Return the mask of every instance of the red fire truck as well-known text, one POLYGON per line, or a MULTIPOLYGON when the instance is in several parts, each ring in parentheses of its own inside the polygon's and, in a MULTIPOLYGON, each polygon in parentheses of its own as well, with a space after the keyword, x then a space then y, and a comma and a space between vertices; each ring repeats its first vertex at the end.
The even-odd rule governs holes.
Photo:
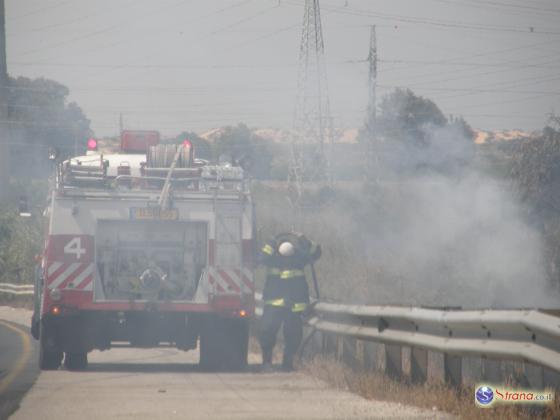
POLYGON ((57 369, 63 361, 68 370, 79 370, 87 368, 87 353, 94 349, 105 350, 115 346, 148 347, 170 345, 185 350, 200 348, 200 363, 204 368, 234 370, 243 369, 247 363, 248 341, 248 323, 255 309, 253 274, 255 247, 254 212, 247 181, 242 168, 227 164, 213 165, 195 158, 192 144, 187 139, 182 145, 160 144, 159 133, 152 131, 124 131, 121 137, 121 147, 118 153, 105 154, 97 150, 97 141, 89 139, 87 155, 73 157, 57 165, 56 180, 47 210, 48 228, 40 273, 37 277, 32 333, 40 343, 40 369, 57 369))

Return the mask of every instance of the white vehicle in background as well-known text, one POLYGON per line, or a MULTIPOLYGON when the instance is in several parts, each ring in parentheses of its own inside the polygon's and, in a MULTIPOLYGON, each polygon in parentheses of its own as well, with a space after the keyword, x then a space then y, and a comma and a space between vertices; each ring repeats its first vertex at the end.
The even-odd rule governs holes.
POLYGON ((96 140, 89 140, 87 155, 74 157, 59 164, 47 214, 49 219, 41 272, 36 285, 36 302, 32 325, 33 336, 40 341, 40 369, 57 369, 63 360, 68 369, 84 369, 87 365, 87 353, 94 349, 106 350, 118 345, 144 347, 171 345, 186 350, 195 349, 200 342, 200 364, 206 368, 233 370, 243 369, 247 363, 249 321, 255 310, 253 274, 255 251, 254 213, 247 181, 241 168, 228 165, 211 165, 195 159, 193 147, 187 139, 182 145, 159 144, 159 133, 152 131, 122 131, 120 152, 109 154, 97 153, 96 140))

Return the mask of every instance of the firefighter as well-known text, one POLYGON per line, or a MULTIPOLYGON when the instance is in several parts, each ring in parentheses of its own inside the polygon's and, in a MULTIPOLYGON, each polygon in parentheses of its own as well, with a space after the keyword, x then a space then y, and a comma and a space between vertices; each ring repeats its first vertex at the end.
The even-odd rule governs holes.
POLYGON ((272 354, 279 328, 283 325, 284 349, 282 370, 287 371, 293 370, 293 358, 301 342, 303 333, 302 316, 309 303, 309 290, 304 271, 306 265, 311 264, 321 256, 321 249, 319 245, 312 242, 302 235, 291 233, 284 233, 278 235, 263 247, 260 261, 267 267, 267 276, 263 293, 264 309, 261 324, 260 342, 263 356, 263 371, 272 371, 272 354))

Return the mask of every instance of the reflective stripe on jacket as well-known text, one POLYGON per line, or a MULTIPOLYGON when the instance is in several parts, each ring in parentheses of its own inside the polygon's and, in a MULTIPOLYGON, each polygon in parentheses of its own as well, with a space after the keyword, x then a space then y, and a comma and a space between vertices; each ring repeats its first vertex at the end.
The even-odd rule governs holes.
POLYGON ((262 252, 268 255, 272 255, 274 252, 274 250, 272 246, 268 244, 267 244, 262 248, 262 252))
MULTIPOLYGON (((286 303, 285 299, 281 298, 277 299, 274 299, 268 300, 264 302, 266 306, 267 305, 277 307, 286 307, 286 303)), ((299 303, 293 303, 291 307, 291 311, 294 312, 304 312, 307 306, 307 303, 301 302, 299 303)))
POLYGON ((305 272, 302 270, 296 269, 288 270, 284 270, 277 268, 269 268, 267 272, 267 275, 272 276, 277 276, 281 279, 290 279, 298 277, 305 277, 305 272))

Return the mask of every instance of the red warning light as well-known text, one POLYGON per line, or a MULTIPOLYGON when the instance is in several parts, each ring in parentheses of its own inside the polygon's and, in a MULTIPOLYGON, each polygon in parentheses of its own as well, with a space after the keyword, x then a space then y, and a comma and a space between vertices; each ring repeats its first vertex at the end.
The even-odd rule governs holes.
POLYGON ((97 150, 97 140, 93 138, 90 138, 87 143, 87 146, 88 150, 93 150, 93 151, 97 150))
POLYGON ((183 146, 186 147, 191 148, 192 146, 192 144, 190 140, 186 139, 183 142, 183 146))

